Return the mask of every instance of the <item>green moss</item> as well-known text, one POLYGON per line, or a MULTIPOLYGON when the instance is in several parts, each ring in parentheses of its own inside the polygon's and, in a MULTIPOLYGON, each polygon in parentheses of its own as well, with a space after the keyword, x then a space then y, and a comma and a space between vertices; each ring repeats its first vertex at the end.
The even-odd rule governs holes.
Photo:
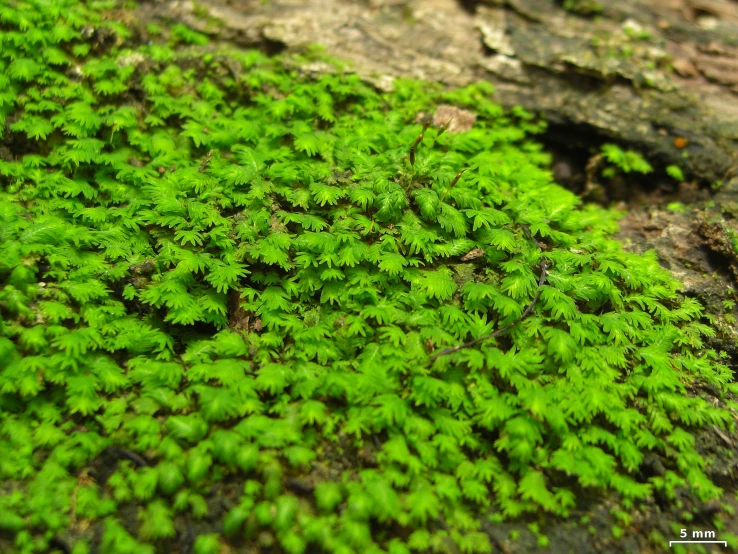
POLYGON ((591 16, 602 12, 604 8, 601 2, 597 0, 563 0, 562 8, 566 10, 582 15, 591 16))
POLYGON ((735 251, 738 252, 738 232, 731 226, 725 224, 723 219, 722 221, 719 220, 715 223, 724 229, 735 251))
POLYGON ((602 156, 608 163, 601 173, 605 178, 611 178, 620 173, 636 173, 647 174, 653 171, 652 167, 638 152, 631 150, 624 150, 614 144, 606 144, 601 147, 602 156))
MULTIPOLYGON (((26 0, 0 6, 0 141, 9 154, 0 164, 0 466, 3 539, 15 552, 45 552, 54 536, 74 537, 76 553, 92 545, 109 554, 175 551, 189 540, 197 553, 216 552, 220 542, 235 541, 299 552, 402 552, 455 546, 466 553, 491 551, 480 524, 485 515, 496 522, 527 514, 568 516, 582 494, 615 494, 626 511, 658 490, 669 499, 685 488, 704 500, 722 492, 709 480, 691 432, 702 427, 733 425, 730 412, 686 391, 696 381, 727 391, 730 373, 701 339, 713 331, 699 322, 703 310, 695 300, 678 297, 679 284, 649 255, 628 254, 609 236, 616 228, 616 213, 586 205, 552 181, 548 157, 531 137, 545 126, 520 108, 507 112, 491 101, 486 83, 449 92, 428 83, 399 80, 392 94, 381 94, 342 69, 310 80, 295 69, 311 57, 283 58, 209 47, 210 63, 200 64, 189 46, 207 38, 181 26, 164 31, 174 41, 129 48, 130 32, 98 11, 115 3, 26 0), (475 129, 457 135, 415 122, 443 102, 476 111, 475 129), (639 481, 637 471, 649 450, 663 457, 666 475, 639 481), (507 326, 510 331, 445 357, 432 354, 507 326), (452 271, 470 251, 482 253, 461 271, 452 271)), ((549 542, 535 527, 539 545, 549 542)))
POLYGON ((685 178, 683 172, 679 166, 675 165, 670 165, 666 167, 666 173, 671 177, 680 182, 684 181, 685 178))

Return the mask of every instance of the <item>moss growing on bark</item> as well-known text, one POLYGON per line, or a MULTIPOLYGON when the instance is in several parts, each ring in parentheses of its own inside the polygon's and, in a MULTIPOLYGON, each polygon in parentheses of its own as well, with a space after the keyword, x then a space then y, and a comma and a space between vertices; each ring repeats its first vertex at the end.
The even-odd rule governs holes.
POLYGON ((204 45, 207 38, 182 26, 162 30, 161 39, 133 48, 128 29, 101 10, 116 7, 114 2, 16 1, 0 6, 0 111, 3 159, 0 163, 0 425, 1 539, 10 552, 47 552, 67 543, 77 553, 171 552, 190 544, 198 554, 219 552, 224 543, 290 552, 491 551, 480 522, 546 513, 567 517, 581 496, 615 492, 625 510, 656 493, 670 497, 685 489, 704 499, 720 496, 695 448, 692 429, 734 424, 730 410, 684 392, 695 381, 728 391, 731 374, 701 340, 713 331, 700 322, 701 306, 678 293, 679 285, 650 255, 629 255, 609 236, 616 228, 615 213, 580 203, 577 197, 553 182, 546 155, 533 137, 545 126, 522 108, 505 111, 490 100, 491 87, 483 84, 449 92, 427 83, 398 80, 393 93, 381 94, 340 68, 314 79, 301 74, 308 58, 269 58, 258 52, 214 49, 196 64, 187 44, 204 45), (416 119, 442 103, 475 111, 473 129, 458 134, 416 119), (649 452, 662 457, 666 472, 647 478, 638 471, 649 452))

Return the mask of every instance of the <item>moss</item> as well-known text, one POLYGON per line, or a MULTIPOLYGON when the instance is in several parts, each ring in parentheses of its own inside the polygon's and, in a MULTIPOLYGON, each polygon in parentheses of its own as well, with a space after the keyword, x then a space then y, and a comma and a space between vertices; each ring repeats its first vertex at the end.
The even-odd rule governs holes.
POLYGON ((680 167, 676 165, 670 165, 666 167, 666 173, 671 177, 679 182, 684 182, 685 178, 684 174, 680 167))
POLYGON ((591 16, 602 12, 604 8, 601 2, 597 0, 563 0, 563 8, 574 13, 587 16, 591 16))
MULTIPOLYGON (((549 514, 567 517, 584 495, 613 494, 627 511, 657 492, 669 499, 686 490, 704 501, 722 493, 708 478, 691 432, 708 427, 732 428, 731 412, 685 391, 698 382, 729 391, 730 372, 702 342, 713 331, 700 322, 702 309, 650 255, 627 254, 609 235, 616 230, 616 213, 582 203, 552 180, 548 157, 534 138, 546 125, 520 108, 506 112, 492 101, 487 83, 448 92, 426 82, 398 81, 392 94, 381 94, 341 68, 312 80, 298 70, 310 58, 269 58, 260 53, 207 47, 205 36, 179 25, 163 31, 170 41, 134 46, 130 30, 102 13, 116 2, 24 0, 0 6, 0 139, 10 155, 0 163, 0 457, 2 536, 7 551, 46 552, 54 541, 69 541, 76 552, 139 553, 193 548, 197 553, 217 552, 221 542, 290 552, 393 552, 448 548, 487 553, 491 547, 480 522, 549 514), (475 111, 475 128, 458 134, 415 122, 442 103, 475 111), (661 456, 666 473, 645 479, 637 476, 645 453, 661 456), (208 63, 193 62, 192 43, 208 48, 208 63), (471 339, 484 339, 444 357, 437 353, 471 339)), ((540 547, 549 540, 533 526, 540 547)))
POLYGON ((601 147, 602 155, 608 163, 601 173, 605 178, 611 178, 620 173, 638 173, 647 174, 653 171, 652 167, 638 152, 631 150, 624 151, 618 146, 614 144, 606 144, 601 147))

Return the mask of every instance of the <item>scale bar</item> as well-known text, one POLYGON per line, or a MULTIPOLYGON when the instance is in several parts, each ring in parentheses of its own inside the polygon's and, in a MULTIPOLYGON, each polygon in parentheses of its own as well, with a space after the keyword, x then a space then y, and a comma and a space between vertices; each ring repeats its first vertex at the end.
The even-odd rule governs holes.
POLYGON ((669 545, 671 548, 672 544, 723 544, 726 548, 727 546, 727 541, 669 541, 669 545))

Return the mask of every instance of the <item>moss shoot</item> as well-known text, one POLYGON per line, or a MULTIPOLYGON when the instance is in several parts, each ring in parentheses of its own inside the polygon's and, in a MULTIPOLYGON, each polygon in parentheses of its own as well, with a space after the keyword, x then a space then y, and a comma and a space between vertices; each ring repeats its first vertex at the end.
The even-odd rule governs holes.
POLYGON ((523 109, 504 110, 492 101, 487 83, 448 92, 430 83, 398 80, 392 93, 380 93, 337 64, 318 77, 300 71, 320 54, 272 58, 258 52, 208 46, 207 38, 183 26, 157 27, 154 35, 125 27, 118 2, 67 0, 11 0, 0 4, 0 545, 3 552, 138 554, 187 551, 202 554, 242 551, 359 553, 492 552, 482 522, 567 516, 586 499, 613 494, 626 512, 656 494, 671 498, 683 490, 704 500, 721 497, 695 447, 694 431, 713 426, 732 429, 731 405, 711 403, 693 392, 699 383, 722 393, 732 389, 730 372, 702 341, 714 331, 701 322, 701 305, 679 295, 679 283, 650 255, 629 254, 612 238, 618 214, 582 203, 552 180, 548 157, 534 138, 545 126, 523 109), (477 113, 473 129, 458 133, 417 121, 441 104, 477 113), (662 457, 665 472, 648 477, 638 470, 649 452, 662 457), (477 344, 442 355, 438 352, 483 337, 477 344))

